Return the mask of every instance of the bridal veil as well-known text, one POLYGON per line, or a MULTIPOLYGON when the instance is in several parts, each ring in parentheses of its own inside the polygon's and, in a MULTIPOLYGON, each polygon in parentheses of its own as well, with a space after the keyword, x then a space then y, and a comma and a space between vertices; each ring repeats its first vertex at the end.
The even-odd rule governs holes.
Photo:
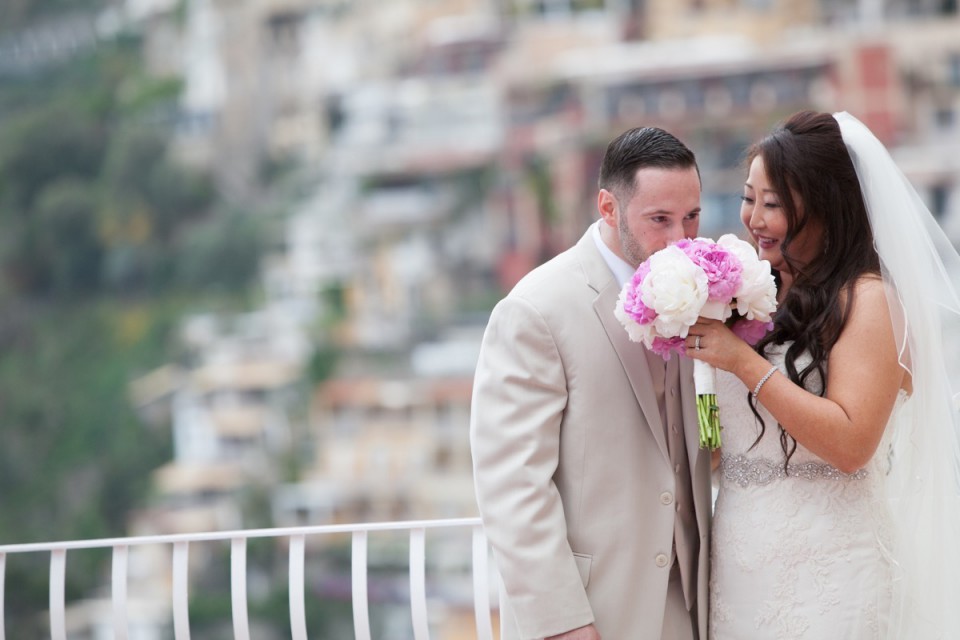
POLYGON ((960 408, 957 380, 950 379, 950 367, 960 359, 960 256, 883 145, 860 121, 846 112, 834 114, 859 178, 881 264, 896 333, 901 365, 912 374, 913 394, 896 415, 889 451, 877 453, 889 456, 888 493, 895 528, 893 601, 888 638, 932 639, 960 638, 960 408))

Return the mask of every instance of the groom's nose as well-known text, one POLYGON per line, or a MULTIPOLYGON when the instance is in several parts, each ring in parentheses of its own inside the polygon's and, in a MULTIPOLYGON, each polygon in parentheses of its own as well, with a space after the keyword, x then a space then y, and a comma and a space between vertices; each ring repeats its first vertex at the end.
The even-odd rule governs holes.
POLYGON ((665 246, 675 243, 686 238, 685 230, 683 224, 677 224, 675 225, 671 225, 667 232, 667 236, 665 246))

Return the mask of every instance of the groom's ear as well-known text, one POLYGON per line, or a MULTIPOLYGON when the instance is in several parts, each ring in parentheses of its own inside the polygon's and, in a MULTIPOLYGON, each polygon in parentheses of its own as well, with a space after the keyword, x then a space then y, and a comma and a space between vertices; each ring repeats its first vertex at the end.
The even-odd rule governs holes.
POLYGON ((598 211, 606 224, 614 228, 618 228, 617 221, 618 202, 614 194, 606 189, 600 189, 597 198, 597 205, 598 211))

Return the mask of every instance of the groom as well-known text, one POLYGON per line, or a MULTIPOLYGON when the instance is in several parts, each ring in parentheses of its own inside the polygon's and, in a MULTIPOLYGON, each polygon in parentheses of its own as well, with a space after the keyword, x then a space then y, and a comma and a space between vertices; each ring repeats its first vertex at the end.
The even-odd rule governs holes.
POLYGON ((706 639, 710 501, 710 455, 699 449, 691 362, 675 355, 667 362, 630 340, 613 313, 621 288, 642 260, 672 242, 697 236, 700 208, 700 180, 694 154, 672 135, 655 127, 629 130, 609 144, 601 167, 597 202, 600 218, 572 248, 528 274, 492 311, 476 371, 471 420, 471 439, 478 504, 503 582, 501 601, 502 640, 554 638, 586 640, 706 639))

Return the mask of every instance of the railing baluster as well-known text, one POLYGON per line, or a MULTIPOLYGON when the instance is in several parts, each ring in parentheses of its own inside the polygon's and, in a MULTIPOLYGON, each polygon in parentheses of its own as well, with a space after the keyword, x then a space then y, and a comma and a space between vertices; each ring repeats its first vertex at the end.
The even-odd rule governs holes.
POLYGON ((6 554, 0 552, 0 640, 5 640, 5 618, 4 614, 5 608, 5 595, 4 591, 5 577, 5 566, 6 554))
POLYGON ((249 627, 247 611, 246 579, 246 538, 233 538, 231 545, 231 586, 233 623, 235 640, 249 640, 249 627))
POLYGON ((289 561, 289 602, 292 640, 307 640, 305 613, 305 596, 304 591, 305 579, 304 572, 305 536, 297 535, 290 538, 289 561))
POLYGON ((52 549, 51 554, 49 595, 50 603, 50 614, 51 636, 52 640, 66 640, 65 623, 65 579, 66 557, 67 551, 63 549, 52 549))
POLYGON ((129 548, 124 545, 118 545, 113 548, 112 577, 112 596, 114 636, 115 640, 127 640, 128 636, 127 613, 127 569, 129 548))
POLYGON ((473 559, 472 564, 474 591, 475 614, 478 640, 492 640, 493 636, 490 609, 488 571, 488 547, 486 538, 481 524, 473 527, 473 559))
POLYGON ((429 617, 426 604, 426 529, 470 526, 473 534, 472 562, 475 610, 478 640, 492 640, 487 542, 479 518, 457 519, 389 522, 258 529, 21 544, 0 545, 0 640, 5 640, 5 587, 6 557, 12 553, 50 553, 49 614, 50 640, 67 640, 65 594, 67 552, 71 550, 113 548, 112 595, 114 638, 125 640, 130 636, 128 577, 130 547, 143 545, 173 544, 172 614, 175 640, 190 640, 188 584, 189 545, 194 542, 231 541, 231 594, 234 640, 250 640, 247 595, 247 539, 288 537, 291 541, 290 558, 290 613, 292 640, 306 640, 305 590, 305 537, 309 535, 329 535, 347 533, 352 534, 352 580, 353 618, 356 640, 370 640, 368 538, 370 531, 410 531, 410 568, 411 612, 416 640, 429 640, 429 617))
POLYGON ((173 584, 172 599, 175 640, 190 640, 188 578, 189 542, 175 542, 173 548, 173 584))
POLYGON ((367 583, 367 531, 353 531, 352 542, 352 592, 355 640, 370 640, 371 636, 369 623, 367 583))
POLYGON ((411 603, 411 610, 415 640, 429 640, 429 631, 427 615, 425 577, 425 528, 415 528, 410 530, 410 547, 409 568, 411 603))

